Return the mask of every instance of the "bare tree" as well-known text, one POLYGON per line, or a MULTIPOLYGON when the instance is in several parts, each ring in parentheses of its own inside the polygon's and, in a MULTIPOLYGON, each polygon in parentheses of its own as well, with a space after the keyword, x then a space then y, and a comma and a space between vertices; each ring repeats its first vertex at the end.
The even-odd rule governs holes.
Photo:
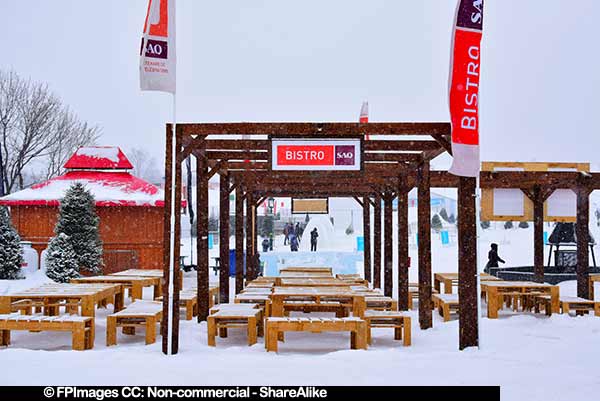
POLYGON ((134 168, 132 173, 137 176, 152 183, 158 183, 162 178, 160 167, 161 165, 157 163, 156 158, 152 156, 144 149, 136 147, 131 149, 127 152, 127 156, 134 168))
MULTIPOLYGON (((50 178, 59 173, 64 160, 79 146, 95 143, 99 135, 99 128, 89 126, 76 117, 45 84, 26 81, 13 72, 0 72, 0 106, 1 174, 7 193, 24 187, 27 168, 36 160, 46 166, 41 178, 50 178)), ((33 175, 29 171, 27 175, 33 175)))

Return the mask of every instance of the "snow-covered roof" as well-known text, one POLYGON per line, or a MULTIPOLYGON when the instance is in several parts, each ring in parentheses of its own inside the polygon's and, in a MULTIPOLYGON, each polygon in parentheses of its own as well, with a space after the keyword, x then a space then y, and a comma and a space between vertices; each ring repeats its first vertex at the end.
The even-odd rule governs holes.
POLYGON ((160 188, 126 172, 84 171, 71 171, 63 175, 42 183, 34 185, 21 191, 0 198, 0 205, 12 206, 21 205, 37 205, 58 206, 68 187, 77 182, 81 182, 94 195, 96 202, 96 206, 137 206, 164 207, 164 192, 160 188))
POLYGON ((65 164, 63 168, 70 169, 131 169, 134 167, 119 147, 113 146, 89 146, 87 147, 80 147, 65 164))

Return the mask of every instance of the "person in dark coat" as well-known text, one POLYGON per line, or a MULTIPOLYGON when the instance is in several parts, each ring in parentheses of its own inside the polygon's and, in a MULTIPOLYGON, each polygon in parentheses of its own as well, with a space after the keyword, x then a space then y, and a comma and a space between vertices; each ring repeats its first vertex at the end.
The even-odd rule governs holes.
POLYGON ((294 231, 299 243, 301 242, 301 235, 300 228, 300 224, 297 222, 295 226, 295 227, 294 231))
POLYGON ((491 248, 488 254, 488 261, 484 270, 488 274, 491 267, 499 267, 498 262, 505 263, 503 259, 499 257, 498 252, 498 246, 496 243, 492 243, 491 248))
POLYGON ((289 242, 289 225, 287 222, 284 226, 283 232, 284 236, 284 245, 287 245, 289 242))
POLYGON ((265 253, 269 251, 270 241, 265 237, 262 242, 262 248, 265 253))
POLYGON ((292 252, 297 252, 298 250, 299 244, 296 235, 293 233, 291 233, 290 236, 290 248, 292 252))
POLYGON ((317 245, 318 231, 316 227, 311 231, 310 236, 311 234, 311 252, 316 252, 317 250, 317 245))

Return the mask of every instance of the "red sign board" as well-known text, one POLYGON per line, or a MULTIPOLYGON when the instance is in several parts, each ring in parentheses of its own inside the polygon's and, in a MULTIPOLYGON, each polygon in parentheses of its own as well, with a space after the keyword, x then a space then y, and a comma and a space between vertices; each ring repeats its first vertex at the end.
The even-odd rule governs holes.
POLYGON ((298 171, 307 170, 361 170, 361 143, 359 139, 353 140, 284 140, 272 139, 272 170, 294 170, 298 171))

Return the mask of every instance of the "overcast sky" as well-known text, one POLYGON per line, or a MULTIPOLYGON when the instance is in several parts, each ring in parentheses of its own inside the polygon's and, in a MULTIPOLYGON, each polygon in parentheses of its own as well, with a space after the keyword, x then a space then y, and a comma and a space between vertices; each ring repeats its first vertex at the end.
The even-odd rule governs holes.
MULTIPOLYGON (((357 121, 362 99, 370 101, 370 121, 448 121, 447 78, 455 0, 311 0, 295 1, 269 0, 177 0, 178 71, 178 120, 189 122, 284 121, 357 121)), ((482 159, 509 161, 593 161, 600 169, 600 0, 486 0, 480 107, 482 159)), ((171 119, 171 96, 166 94, 139 91, 138 54, 147 0, 0 0, 0 68, 13 70, 26 77, 45 82, 84 119, 103 127, 102 145, 141 146, 162 160, 164 145, 164 123, 171 119)))

